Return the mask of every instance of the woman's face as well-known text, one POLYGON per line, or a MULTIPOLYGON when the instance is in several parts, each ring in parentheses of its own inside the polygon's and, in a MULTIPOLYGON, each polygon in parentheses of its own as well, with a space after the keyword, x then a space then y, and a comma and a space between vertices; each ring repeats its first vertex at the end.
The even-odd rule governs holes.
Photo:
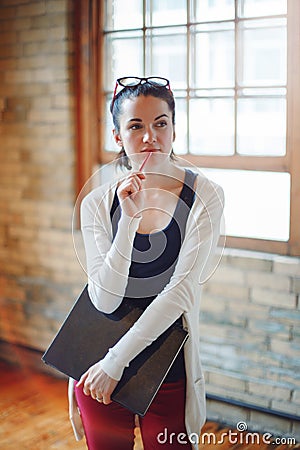
POLYGON ((144 159, 144 155, 148 152, 161 156, 155 159, 162 161, 163 157, 169 155, 172 149, 172 144, 175 138, 174 127, 172 123, 172 114, 167 103, 162 99, 151 96, 141 96, 134 98, 125 99, 122 105, 122 113, 120 116, 120 133, 114 132, 115 139, 118 145, 124 148, 133 165, 138 164, 144 159))

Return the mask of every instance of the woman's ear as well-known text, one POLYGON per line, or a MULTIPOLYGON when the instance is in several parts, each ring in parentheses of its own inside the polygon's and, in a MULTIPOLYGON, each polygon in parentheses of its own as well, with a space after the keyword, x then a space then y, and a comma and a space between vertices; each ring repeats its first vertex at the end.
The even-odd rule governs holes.
POLYGON ((114 138, 114 139, 118 146, 122 147, 123 145, 121 138, 119 134, 119 132, 118 134, 114 128, 112 131, 114 138))

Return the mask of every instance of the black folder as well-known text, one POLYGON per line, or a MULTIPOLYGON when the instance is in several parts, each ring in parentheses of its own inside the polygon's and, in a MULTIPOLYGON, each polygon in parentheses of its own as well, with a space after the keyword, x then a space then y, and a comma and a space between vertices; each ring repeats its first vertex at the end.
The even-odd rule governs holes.
MULTIPOLYGON (((87 286, 86 285, 79 297, 51 344, 42 357, 44 362, 75 380, 79 380, 82 374, 92 365, 104 357, 107 352, 126 332, 144 311, 124 300, 121 305, 116 311, 110 314, 102 313, 95 308, 89 297, 87 286)), ((176 322, 163 333, 160 337, 137 356, 124 371, 121 379, 117 385, 111 397, 113 401, 117 402, 140 416, 144 416, 179 352, 188 337, 188 333, 176 322)))

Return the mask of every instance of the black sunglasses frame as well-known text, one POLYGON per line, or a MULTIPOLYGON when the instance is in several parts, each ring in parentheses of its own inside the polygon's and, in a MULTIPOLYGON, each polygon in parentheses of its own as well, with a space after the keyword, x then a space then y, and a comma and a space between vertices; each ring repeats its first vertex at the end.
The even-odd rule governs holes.
POLYGON ((127 76, 125 77, 117 78, 113 94, 113 97, 111 107, 111 112, 113 109, 114 104, 116 96, 117 90, 117 89, 119 85, 123 87, 123 89, 128 88, 133 88, 143 83, 149 83, 149 84, 157 87, 166 88, 170 90, 171 92, 170 84, 169 80, 165 78, 161 77, 153 77, 155 76, 147 77, 127 76), (130 79, 136 80, 138 81, 134 84, 124 84, 123 80, 127 80, 125 79, 130 79), (153 80, 162 80, 163 83, 158 83, 153 80))

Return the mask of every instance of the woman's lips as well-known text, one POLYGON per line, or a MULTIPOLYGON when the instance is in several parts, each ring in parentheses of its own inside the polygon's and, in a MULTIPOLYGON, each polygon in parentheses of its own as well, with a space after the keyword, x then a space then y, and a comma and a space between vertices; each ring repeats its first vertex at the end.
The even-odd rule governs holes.
POLYGON ((153 152, 151 153, 155 152, 159 152, 160 150, 161 149, 148 148, 147 149, 143 149, 142 152, 153 152))

